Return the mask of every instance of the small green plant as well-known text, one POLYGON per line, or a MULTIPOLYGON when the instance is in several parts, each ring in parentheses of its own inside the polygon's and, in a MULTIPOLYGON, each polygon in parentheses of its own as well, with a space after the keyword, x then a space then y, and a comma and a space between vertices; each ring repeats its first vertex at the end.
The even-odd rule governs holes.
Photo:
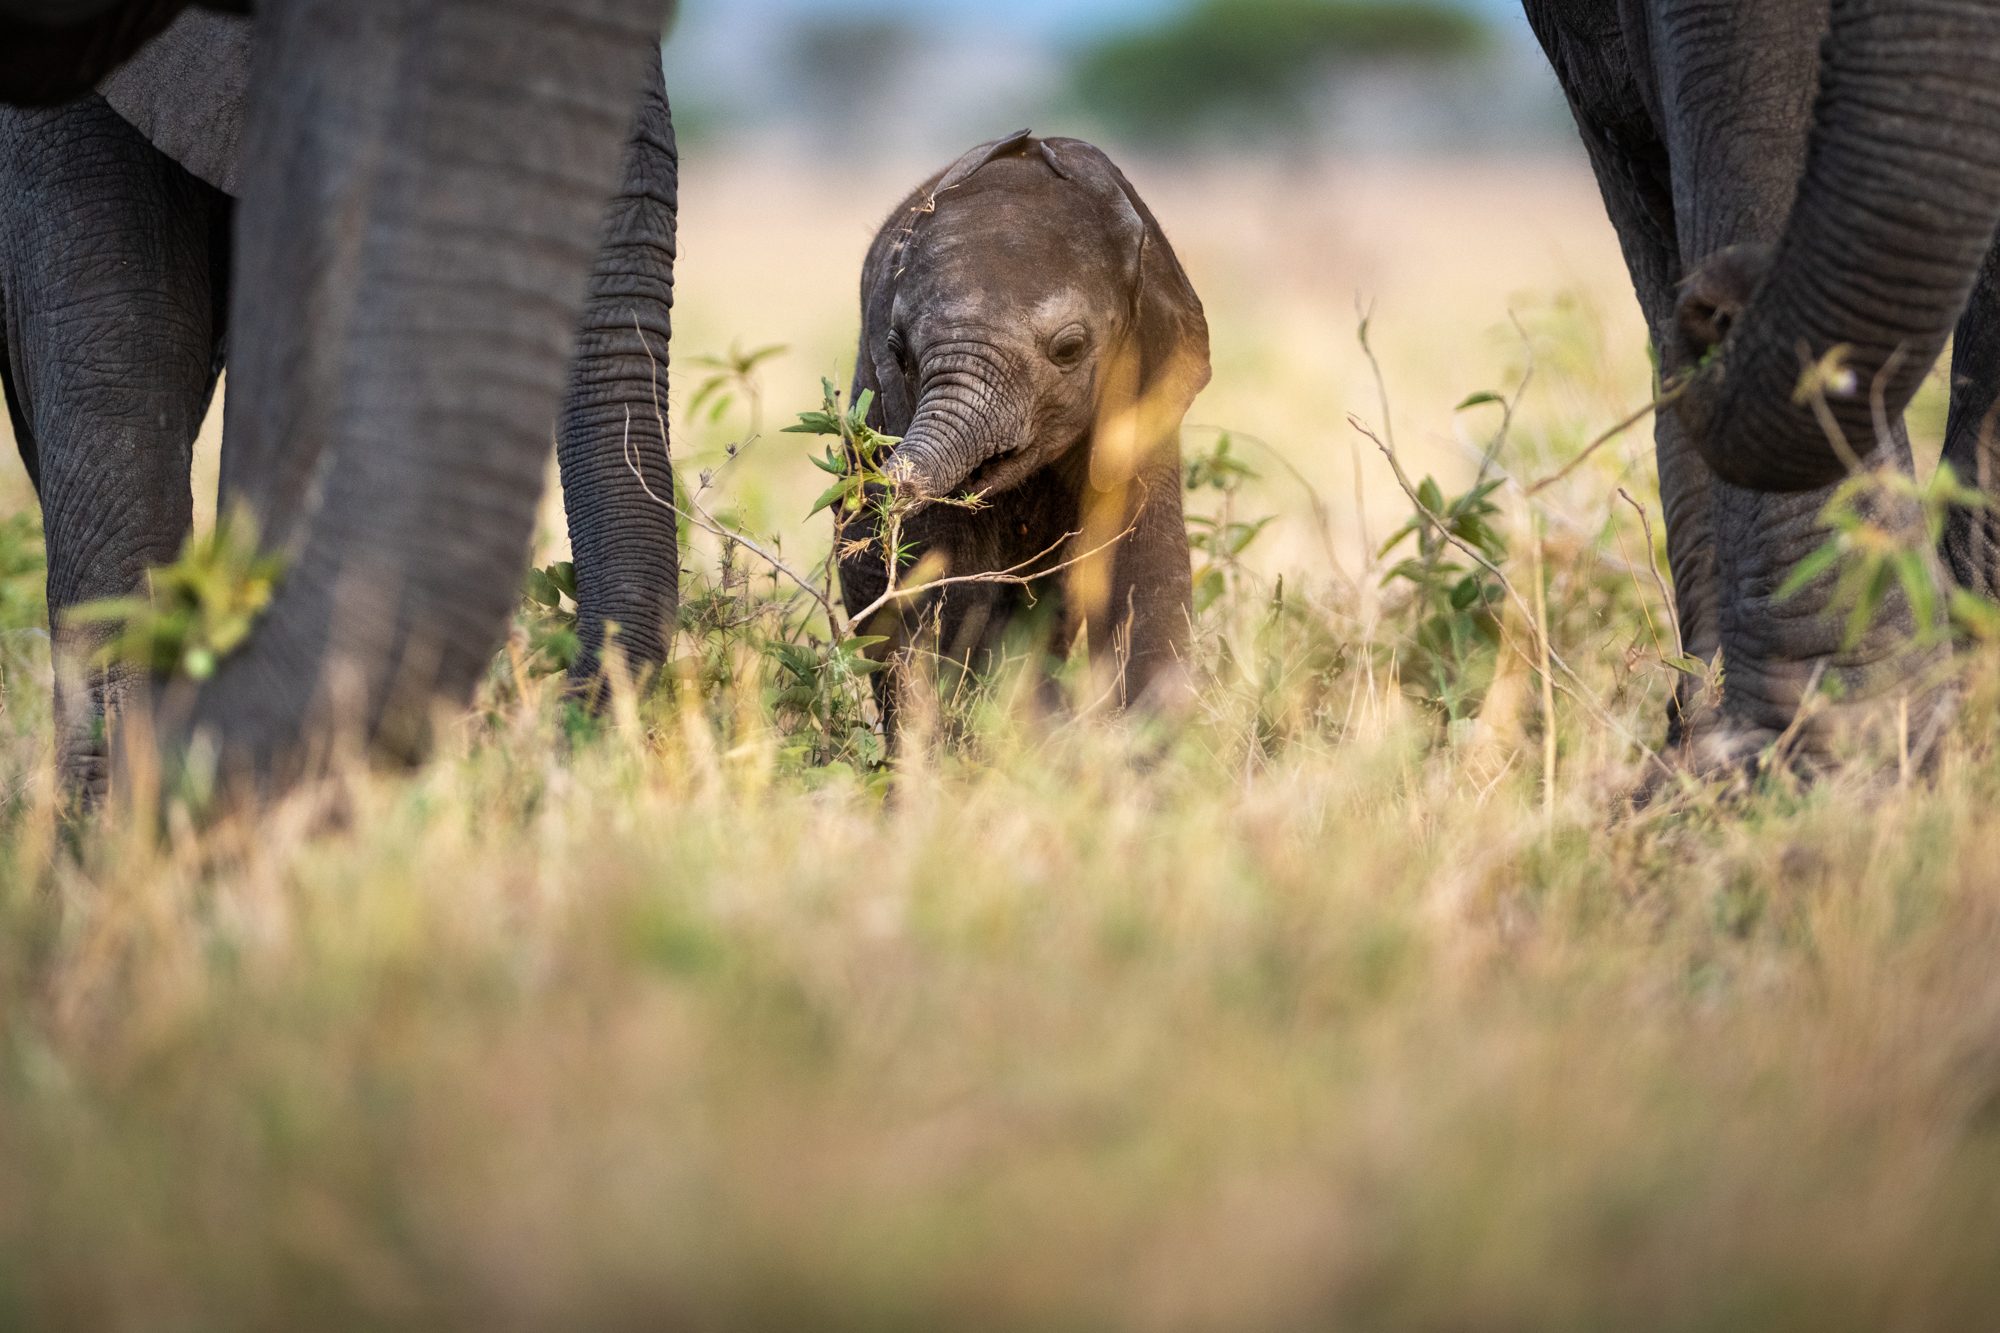
POLYGON ((1260 474, 1235 452, 1231 433, 1223 431, 1209 450, 1189 456, 1185 463, 1185 488, 1189 494, 1213 493, 1219 497, 1214 514, 1189 513, 1185 519, 1190 547, 1203 560, 1193 574, 1196 613, 1205 613, 1228 593, 1239 590, 1246 576, 1242 556, 1276 518, 1271 514, 1252 520, 1238 519, 1236 510, 1239 491, 1245 482, 1259 479, 1260 474))
POLYGON ((894 483, 882 469, 889 450, 900 440, 880 433, 866 423, 875 398, 871 390, 864 390, 843 410, 840 394, 831 380, 822 379, 822 407, 799 414, 798 423, 785 429, 784 433, 834 438, 838 444, 826 446, 822 455, 810 459, 815 467, 835 478, 810 509, 808 517, 833 508, 842 519, 858 514, 871 503, 884 503, 894 494, 894 483))
MULTIPOLYGON (((886 640, 852 634, 835 593, 839 540, 812 566, 794 566, 776 539, 758 540, 732 518, 700 506, 700 495, 713 481, 706 473, 688 508, 692 527, 715 541, 714 561, 690 559, 677 625, 683 648, 667 677, 676 689, 692 689, 710 718, 725 728, 738 725, 744 689, 759 699, 759 712, 780 731, 782 757, 799 771, 840 770, 879 774, 886 772, 886 755, 876 727, 870 679, 884 664, 869 654, 886 640)), ((895 441, 866 425, 872 395, 846 405, 831 381, 821 381, 821 404, 784 433, 834 437, 836 442, 809 460, 835 479, 807 516, 832 509, 844 521, 874 507, 890 514, 894 489, 882 468, 895 441)), ((741 356, 744 376, 774 350, 741 356)))
POLYGON ((732 343, 729 353, 697 355, 691 358, 693 364, 708 371, 687 403, 686 415, 689 422, 703 421, 712 426, 719 424, 740 400, 747 406, 749 418, 748 439, 760 434, 763 415, 763 396, 758 374, 760 366, 790 350, 783 344, 775 344, 744 350, 740 343, 732 343))
POLYGON ((1935 553, 1953 508, 1986 509, 1992 502, 1980 492, 1961 483, 1949 463, 1943 463, 1924 481, 1897 469, 1879 469, 1855 474, 1837 488, 1820 515, 1827 539, 1795 567, 1779 591, 1780 600, 1792 598, 1830 571, 1838 571, 1830 605, 1845 610, 1844 646, 1851 650, 1861 642, 1875 622, 1891 592, 1899 588, 1910 610, 1919 646, 1934 646, 1954 631, 1989 640, 2000 630, 2000 611, 1971 591, 1954 587, 1938 565, 1935 553))
POLYGON ((867 716, 868 678, 884 670, 885 663, 867 656, 870 650, 888 641, 885 636, 853 636, 840 643, 770 641, 764 648, 778 672, 768 700, 776 713, 793 723, 792 741, 783 752, 788 760, 805 768, 835 765, 870 770, 880 768, 888 758, 881 737, 867 716))
POLYGON ((1434 478, 1427 477, 1415 488, 1421 511, 1414 513, 1381 547, 1378 558, 1388 558, 1413 541, 1415 549, 1389 568, 1382 581, 1385 590, 1400 585, 1410 594, 1404 609, 1413 623, 1398 665, 1405 683, 1456 721, 1475 713, 1490 681, 1500 640, 1500 611, 1506 595, 1503 580, 1493 572, 1507 557, 1507 544, 1495 525, 1501 511, 1492 498, 1503 482, 1499 479, 1482 480, 1460 495, 1447 498, 1434 478), (1478 552, 1485 565, 1461 555, 1463 547, 1478 552))
POLYGON ((174 563, 150 571, 144 594, 87 603, 65 613, 69 624, 109 626, 111 635, 96 657, 101 665, 129 664, 162 676, 206 680, 247 639, 272 598, 283 569, 283 558, 260 550, 254 521, 240 512, 219 522, 213 531, 191 537, 174 563))
POLYGON ((39 630, 47 624, 46 584, 47 570, 39 510, 31 509, 0 519, 0 632, 39 630))
POLYGON ((32 650, 47 643, 46 562, 39 509, 32 507, 0 520, 0 697, 8 693, 16 672, 30 670, 40 654, 32 650))
POLYGON ((572 561, 560 561, 529 571, 526 582, 522 617, 529 641, 529 670, 533 675, 553 675, 567 672, 577 661, 581 652, 578 624, 576 569, 572 561))

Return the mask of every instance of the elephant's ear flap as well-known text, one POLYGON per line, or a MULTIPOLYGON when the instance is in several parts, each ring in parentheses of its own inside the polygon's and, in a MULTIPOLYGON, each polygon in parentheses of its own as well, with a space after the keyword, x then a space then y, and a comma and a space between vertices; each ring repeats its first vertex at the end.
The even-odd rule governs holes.
POLYGON ((1030 130, 1024 130, 974 147, 954 162, 928 191, 927 202, 934 205, 937 196, 962 184, 986 165, 1000 158, 1025 152, 1035 141, 1030 130))
POLYGON ((100 84, 100 93, 113 109, 158 149, 199 179, 233 196, 239 194, 240 151, 252 54, 253 19, 196 8, 188 10, 100 84))
POLYGON ((1100 491, 1120 488, 1141 471, 1177 454, 1181 421, 1211 377, 1209 333, 1203 306, 1156 218, 1121 171, 1098 150, 1077 140, 1049 140, 1047 149, 1071 179, 1100 183, 1108 204, 1124 214, 1135 250, 1127 336, 1106 362, 1092 455, 1091 482, 1100 491))
POLYGON ((914 408, 909 389, 892 361, 877 358, 888 347, 888 334, 895 307, 896 287, 911 218, 907 204, 904 213, 880 230, 871 245, 863 264, 860 286, 861 325, 852 395, 856 398, 865 390, 876 395, 867 423, 876 430, 897 430, 908 420, 914 408))

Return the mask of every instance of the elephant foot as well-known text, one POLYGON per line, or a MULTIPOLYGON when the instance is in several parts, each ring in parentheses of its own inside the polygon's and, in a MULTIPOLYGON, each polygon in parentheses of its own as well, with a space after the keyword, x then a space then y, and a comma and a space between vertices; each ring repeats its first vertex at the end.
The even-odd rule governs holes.
POLYGON ((109 794, 111 765, 108 750, 100 739, 92 745, 65 747, 58 760, 58 770, 65 802, 70 809, 78 813, 87 814, 100 809, 109 794))
POLYGON ((65 803, 77 813, 89 813, 101 807, 111 792, 113 767, 111 733, 115 721, 147 693, 133 671, 119 666, 106 671, 80 664, 88 661, 88 644, 73 634, 60 635, 55 696, 57 773, 65 803))
POLYGON ((1691 791, 1743 796, 1771 780, 1810 785, 1838 775, 1878 776, 1901 781, 1931 772, 1957 709, 1958 691, 1943 685, 1894 696, 1840 703, 1821 696, 1807 699, 1783 727, 1732 711, 1726 704, 1687 719, 1673 742, 1633 794, 1632 803, 1643 808, 1691 791))

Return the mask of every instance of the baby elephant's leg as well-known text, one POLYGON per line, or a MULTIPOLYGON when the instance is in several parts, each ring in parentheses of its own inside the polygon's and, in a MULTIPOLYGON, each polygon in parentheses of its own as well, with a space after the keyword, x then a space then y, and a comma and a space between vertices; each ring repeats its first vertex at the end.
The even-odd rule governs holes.
POLYGON ((1093 652, 1109 651, 1118 676, 1119 698, 1126 706, 1174 712, 1191 699, 1192 569, 1184 516, 1179 461, 1175 457, 1141 473, 1129 489, 1126 502, 1127 532, 1113 549, 1108 596, 1101 612, 1089 617, 1093 652))

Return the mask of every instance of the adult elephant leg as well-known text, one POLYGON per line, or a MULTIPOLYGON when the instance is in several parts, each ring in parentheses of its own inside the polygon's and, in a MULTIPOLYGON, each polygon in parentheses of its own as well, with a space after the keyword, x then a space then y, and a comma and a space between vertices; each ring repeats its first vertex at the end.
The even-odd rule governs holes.
MULTIPOLYGON (((1681 253, 1669 153, 1644 83, 1631 37, 1614 11, 1582 11, 1531 0, 1527 12, 1567 94, 1647 325, 1658 363, 1665 365, 1674 354, 1681 253)), ((1713 474, 1692 445, 1677 418, 1667 412, 1657 417, 1655 449, 1669 567, 1673 582, 1678 639, 1685 654, 1712 663, 1720 650, 1713 474)), ((1692 676, 1681 675, 1669 707, 1668 744, 1678 747, 1713 721, 1709 690, 1692 676)))
MULTIPOLYGON (((1672 328, 1661 360, 1670 373, 1688 374, 1749 315, 1761 290, 1767 257, 1779 248, 1792 217, 1820 86, 1819 50, 1828 19, 1825 8, 1807 4, 1740 5, 1731 0, 1662 0, 1652 8, 1645 36, 1659 122, 1671 169, 1680 276, 1672 328)), ((1834 604, 1835 577, 1824 577, 1790 597, 1778 596, 1795 566, 1826 541, 1820 521, 1831 487, 1786 495, 1761 495, 1713 475, 1708 484, 1716 596, 1715 627, 1724 672, 1720 716, 1695 731, 1707 762, 1725 766, 1756 757, 1770 742, 1792 730, 1808 695, 1842 704, 1817 710, 1798 738, 1806 755, 1826 750, 1852 724, 1876 715, 1872 704, 1922 674, 1926 663, 1909 649, 1914 622, 1900 587, 1892 592, 1857 642, 1847 642, 1845 609, 1834 604)), ((1717 450, 1707 433, 1724 425, 1670 409, 1661 427, 1662 441, 1712 460, 1717 450)), ((1899 408, 1889 412, 1886 438, 1855 437, 1856 450, 1869 462, 1909 470, 1910 460, 1899 408)), ((1913 514, 1884 513, 1886 522, 1911 522, 1913 514)), ((1782 392, 1789 399, 1797 367, 1782 392)))
POLYGON ((245 153, 225 502, 245 505, 289 563, 281 590, 245 649, 229 660, 167 737, 192 730, 228 774, 283 781, 324 755, 318 743, 349 727, 381 753, 415 756, 438 704, 462 706, 502 637, 517 589, 602 219, 664 18, 664 0, 280 0, 264 7, 245 153))
POLYGON ((191 526, 190 453, 210 401, 219 363, 229 202, 153 148, 99 99, 92 97, 51 112, 0 110, 0 204, 4 209, 10 397, 44 513, 48 566, 48 601, 54 630, 59 758, 67 784, 82 795, 98 795, 105 777, 102 720, 130 686, 130 668, 102 669, 91 660, 105 638, 102 628, 69 623, 66 613, 81 602, 135 593, 150 567, 171 561, 191 526))
MULTIPOLYGON (((1991 496, 2000 496, 2000 243, 1988 255, 1954 338, 1951 399, 1943 461, 1952 466, 1959 480, 1991 496)), ((1990 598, 2000 596, 2000 513, 1990 508, 1955 508, 1949 517, 1940 554, 1956 585, 1990 598)))
POLYGON ((587 687, 599 679, 609 628, 616 626, 616 647, 629 670, 644 671, 663 662, 677 603, 678 549, 667 419, 667 374, 673 292, 678 167, 670 110, 656 60, 628 150, 623 184, 609 211, 558 432, 558 454, 577 574, 582 652, 571 677, 587 687))

